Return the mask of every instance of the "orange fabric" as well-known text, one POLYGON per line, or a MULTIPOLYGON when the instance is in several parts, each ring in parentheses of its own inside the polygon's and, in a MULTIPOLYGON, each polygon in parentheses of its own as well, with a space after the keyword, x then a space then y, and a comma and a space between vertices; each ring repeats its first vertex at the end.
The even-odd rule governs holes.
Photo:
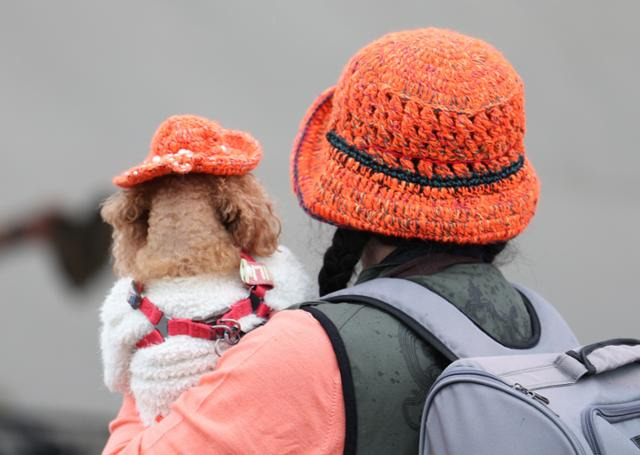
POLYGON ((303 208, 311 215, 323 221, 360 230, 407 238, 418 238, 447 242, 482 244, 508 240, 523 231, 535 212, 540 186, 535 171, 525 156, 524 138, 525 124, 523 83, 509 62, 495 49, 483 41, 446 30, 429 28, 388 34, 366 46, 351 58, 336 85, 320 96, 307 112, 293 148, 291 167, 294 190, 303 208))
POLYGON ((159 126, 152 139, 149 153, 143 163, 114 178, 114 184, 127 188, 158 177, 169 174, 204 173, 216 175, 243 175, 255 168, 262 157, 262 150, 259 144, 252 136, 244 132, 224 129, 217 123, 202 117, 191 115, 177 115, 168 118, 159 126))
POLYGON ((170 414, 153 426, 146 428, 142 425, 136 411, 134 399, 130 396, 125 396, 120 412, 110 426, 110 437, 103 454, 255 454, 337 454, 343 451, 345 422, 341 380, 338 367, 331 344, 323 329, 311 315, 301 310, 277 312, 266 325, 247 334, 239 344, 224 353, 213 372, 203 376, 199 384, 183 393, 173 405, 170 414))

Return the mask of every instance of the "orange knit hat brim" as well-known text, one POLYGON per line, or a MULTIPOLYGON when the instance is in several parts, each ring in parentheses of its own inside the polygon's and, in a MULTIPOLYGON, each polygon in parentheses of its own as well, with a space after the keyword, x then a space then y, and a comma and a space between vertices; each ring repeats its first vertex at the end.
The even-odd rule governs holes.
POLYGON ((252 160, 236 159, 230 157, 214 159, 196 154, 194 154, 177 163, 157 163, 151 162, 138 165, 117 176, 113 180, 114 184, 122 188, 129 188, 148 181, 164 176, 174 174, 191 174, 198 173, 222 176, 235 175, 243 175, 248 173, 256 167, 260 160, 260 156, 255 156, 252 160))
POLYGON ((114 184, 123 188, 129 188, 162 176, 173 174, 201 173, 221 176, 244 175, 256 168, 262 157, 262 149, 258 141, 249 134, 243 131, 225 129, 210 120, 192 115, 180 115, 171 117, 160 125, 152 140, 151 149, 144 162, 124 172, 113 179, 114 184))
POLYGON ((310 108, 302 123, 294 145, 291 161, 291 174, 294 191, 303 209, 314 218, 336 225, 391 236, 467 244, 486 244, 509 240, 520 233, 534 215, 539 192, 539 183, 535 171, 526 158, 518 171, 508 177, 492 183, 460 188, 423 186, 396 179, 370 169, 334 148, 327 139, 332 108, 333 87, 323 93, 310 108))

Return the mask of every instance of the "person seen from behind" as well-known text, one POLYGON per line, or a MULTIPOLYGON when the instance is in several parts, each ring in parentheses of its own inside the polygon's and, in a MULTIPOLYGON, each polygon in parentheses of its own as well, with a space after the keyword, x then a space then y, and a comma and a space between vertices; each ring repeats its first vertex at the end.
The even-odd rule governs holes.
MULTIPOLYGON (((491 337, 505 346, 529 346, 536 340, 536 326, 525 298, 507 281, 493 261, 526 228, 536 211, 540 182, 525 152, 524 86, 521 78, 501 53, 483 41, 448 30, 429 28, 388 34, 362 48, 349 60, 336 85, 321 94, 303 120, 291 154, 291 180, 299 203, 310 217, 337 226, 331 245, 326 252, 318 279, 321 296, 348 287, 358 261, 364 268, 354 281, 358 285, 384 278, 409 280, 445 299, 491 337)), ((213 371, 204 375, 198 384, 183 393, 162 421, 145 429, 127 400, 110 428, 112 434, 104 454, 175 453, 248 454, 415 454, 418 450, 420 418, 428 389, 450 361, 435 345, 423 341, 404 321, 375 306, 336 297, 330 302, 309 302, 300 309, 280 311, 223 354, 213 371)))

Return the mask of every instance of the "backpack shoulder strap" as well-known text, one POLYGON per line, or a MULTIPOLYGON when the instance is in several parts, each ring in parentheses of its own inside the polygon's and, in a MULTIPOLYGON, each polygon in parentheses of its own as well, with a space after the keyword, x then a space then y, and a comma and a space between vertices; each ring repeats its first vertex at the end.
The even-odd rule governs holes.
POLYGON ((494 339, 457 308, 442 297, 421 285, 401 278, 378 278, 325 296, 321 299, 328 302, 348 302, 359 303, 375 307, 396 317, 413 330, 423 339, 451 361, 459 358, 504 355, 515 355, 525 353, 543 353, 564 351, 573 348, 579 344, 575 336, 557 310, 536 293, 522 286, 514 285, 522 296, 531 317, 533 331, 533 335, 529 343, 523 346, 513 347, 505 346, 494 339))

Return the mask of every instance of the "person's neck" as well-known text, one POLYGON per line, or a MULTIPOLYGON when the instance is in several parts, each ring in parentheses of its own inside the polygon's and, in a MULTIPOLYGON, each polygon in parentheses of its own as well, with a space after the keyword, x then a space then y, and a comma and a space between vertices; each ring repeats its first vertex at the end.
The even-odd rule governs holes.
POLYGON ((361 258, 362 267, 367 268, 376 265, 383 261, 386 257, 394 251, 398 247, 384 244, 374 237, 369 240, 364 249, 361 258))

